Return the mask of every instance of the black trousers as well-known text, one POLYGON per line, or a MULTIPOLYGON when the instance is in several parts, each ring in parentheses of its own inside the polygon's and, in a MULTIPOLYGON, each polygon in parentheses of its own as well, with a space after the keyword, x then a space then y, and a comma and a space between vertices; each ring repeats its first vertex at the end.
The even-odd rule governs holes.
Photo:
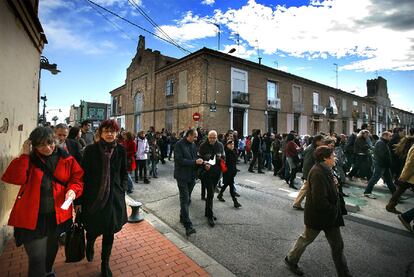
POLYGON ((47 272, 48 273, 52 272, 52 269, 58 249, 58 234, 54 234, 42 238, 33 240, 27 243, 24 243, 24 247, 29 259, 29 267, 28 276, 31 277, 45 276, 47 272))
POLYGON ((204 177, 201 180, 204 185, 207 191, 206 205, 205 208, 205 216, 209 218, 213 218, 214 214, 213 213, 213 202, 215 190, 216 187, 220 178, 220 175, 216 175, 212 176, 208 175, 204 177))
POLYGON ((189 204, 191 199, 191 195, 196 182, 192 181, 190 181, 178 180, 177 178, 177 183, 179 191, 180 207, 180 220, 183 224, 185 228, 189 228, 192 227, 192 223, 189 217, 189 204))
POLYGON ((234 175, 233 177, 227 176, 224 173, 223 178, 223 185, 220 191, 220 194, 223 194, 228 186, 230 187, 230 194, 233 200, 234 198, 235 200, 235 190, 234 179, 234 175))
POLYGON ((147 179, 147 160, 136 160, 136 164, 137 164, 135 171, 135 181, 138 182, 138 170, 139 172, 139 177, 141 180, 144 175, 144 179, 147 179))
MULTIPOLYGON (((102 247, 101 258, 102 262, 107 262, 108 264, 110 257, 114 239, 114 234, 112 233, 108 233, 110 234, 103 234, 102 247)), ((88 232, 86 232, 86 238, 88 242, 94 244, 97 237, 101 235, 102 234, 96 234, 88 232)))
POLYGON ((262 171, 262 165, 263 167, 262 158, 262 153, 258 152, 259 153, 253 153, 253 158, 250 164, 249 169, 249 170, 253 170, 256 162, 257 160, 258 166, 258 170, 259 172, 262 171))

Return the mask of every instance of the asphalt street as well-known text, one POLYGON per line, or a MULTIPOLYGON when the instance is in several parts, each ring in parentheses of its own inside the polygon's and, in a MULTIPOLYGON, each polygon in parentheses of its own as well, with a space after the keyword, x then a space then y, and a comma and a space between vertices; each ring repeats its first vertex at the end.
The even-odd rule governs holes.
MULTIPOLYGON (((273 176, 271 171, 261 175, 248 173, 245 165, 241 163, 239 175, 236 177, 237 189, 241 196, 238 201, 243 205, 240 209, 234 209, 228 190, 225 195, 226 202, 219 202, 215 197, 214 208, 215 215, 218 219, 215 228, 210 228, 204 215, 205 202, 200 199, 200 182, 195 185, 190 208, 190 216, 197 233, 188 238, 188 240, 238 276, 294 276, 286 268, 283 262, 284 257, 304 229, 303 212, 293 210, 291 197, 294 191, 288 188, 285 182, 273 176)), ((345 245, 345 253, 352 276, 371 277, 383 276, 387 277, 414 276, 414 236, 406 232, 399 232, 346 219, 345 227, 341 229, 345 245)), ((137 183, 131 196, 144 204, 146 210, 154 214, 185 237, 185 230, 179 222, 179 204, 178 189, 173 176, 173 161, 163 165, 159 164, 159 178, 151 180, 150 184, 137 183)), ((327 241, 323 233, 305 251, 299 264, 305 272, 306 276, 337 276, 334 267, 327 241)))

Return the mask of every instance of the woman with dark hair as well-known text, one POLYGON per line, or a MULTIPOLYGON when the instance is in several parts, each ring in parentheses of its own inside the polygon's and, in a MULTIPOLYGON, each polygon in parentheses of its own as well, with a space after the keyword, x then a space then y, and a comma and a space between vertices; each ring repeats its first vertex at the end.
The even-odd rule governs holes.
POLYGON ((368 143, 369 139, 369 130, 361 130, 358 134, 355 141, 354 148, 354 152, 355 158, 353 166, 351 171, 348 175, 350 181, 355 176, 362 178, 370 179, 372 175, 370 152, 371 148, 370 144, 368 143))
POLYGON ((82 133, 80 128, 75 126, 75 127, 70 128, 68 135, 68 139, 72 139, 76 141, 80 144, 81 153, 82 153, 86 145, 86 144, 83 138, 81 137, 82 133))
POLYGON ((128 186, 127 193, 132 193, 133 189, 133 183, 131 175, 135 171, 136 167, 135 155, 136 151, 136 144, 134 136, 131 132, 127 132, 124 134, 125 138, 123 144, 126 150, 127 154, 127 161, 128 181, 128 186))
POLYGON ((236 197, 234 181, 234 179, 237 173, 236 162, 237 164, 237 155, 234 151, 234 141, 230 140, 226 142, 225 151, 225 162, 227 167, 227 171, 223 173, 223 185, 220 192, 217 197, 221 202, 226 202, 223 198, 223 194, 228 186, 230 187, 230 192, 234 205, 235 209, 241 207, 241 205, 238 201, 236 197))
POLYGON ((23 244, 29 259, 29 277, 45 276, 54 277, 53 266, 58 249, 58 236, 72 224, 72 204, 67 210, 61 207, 65 200, 78 198, 82 193, 83 189, 82 175, 83 171, 74 158, 61 148, 55 146, 54 133, 50 127, 37 127, 31 133, 28 140, 24 142, 21 155, 12 161, 2 177, 3 182, 19 185, 20 189, 9 219, 8 224, 14 227, 14 235, 17 247, 23 244))
POLYGON ((285 146, 285 150, 286 160, 289 166, 290 170, 290 177, 288 181, 289 187, 294 189, 298 189, 294 186, 294 180, 296 179, 296 175, 298 171, 299 167, 300 160, 299 159, 299 153, 300 147, 294 142, 295 136, 293 133, 289 133, 286 140, 287 142, 285 146))
POLYGON ((101 260, 101 272, 102 276, 113 276, 109 265, 109 261, 115 233, 119 232, 127 221, 127 217, 125 199, 125 192, 127 189, 127 181, 128 177, 127 168, 127 156, 125 148, 121 145, 117 143, 116 139, 119 128, 115 120, 107 120, 102 122, 98 130, 99 137, 99 141, 87 146, 85 150, 82 162, 82 166, 84 170, 84 193, 79 204, 81 204, 82 216, 87 233, 86 255, 88 261, 92 261, 94 256, 94 244, 97 237, 103 234, 101 260))
POLYGON ((339 226, 344 226, 344 221, 342 216, 345 211, 341 208, 338 190, 338 182, 331 171, 335 164, 335 160, 334 149, 327 146, 319 146, 315 151, 315 158, 316 164, 313 166, 308 175, 309 189, 305 206, 304 223, 305 221, 305 231, 298 239, 292 249, 285 258, 285 263, 292 272, 298 275, 303 275, 303 271, 297 265, 306 247, 314 241, 321 231, 324 231, 326 237, 331 248, 332 255, 338 276, 345 277, 351 276, 349 272, 346 259, 344 253, 344 245, 339 226))

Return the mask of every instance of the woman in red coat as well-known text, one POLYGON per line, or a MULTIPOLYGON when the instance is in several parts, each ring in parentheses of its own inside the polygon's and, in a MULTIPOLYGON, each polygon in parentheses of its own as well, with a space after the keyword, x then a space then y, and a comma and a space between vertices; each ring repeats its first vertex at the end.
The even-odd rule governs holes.
POLYGON ((48 127, 37 127, 31 133, 29 139, 24 142, 21 155, 12 161, 2 177, 2 181, 21 186, 7 224, 14 226, 14 237, 18 246, 23 244, 29 259, 29 276, 54 276, 53 265, 58 249, 58 237, 72 222, 72 204, 65 210, 61 208, 65 200, 78 198, 83 192, 83 171, 75 159, 64 150, 55 146, 53 130, 48 127))
POLYGON ((125 135, 125 139, 123 142, 123 146, 125 147, 127 154, 127 162, 128 180, 128 184, 127 193, 132 193, 133 189, 133 182, 131 176, 132 172, 134 172, 136 168, 135 154, 137 150, 136 148, 136 144, 135 139, 132 133, 130 132, 126 132, 125 135))

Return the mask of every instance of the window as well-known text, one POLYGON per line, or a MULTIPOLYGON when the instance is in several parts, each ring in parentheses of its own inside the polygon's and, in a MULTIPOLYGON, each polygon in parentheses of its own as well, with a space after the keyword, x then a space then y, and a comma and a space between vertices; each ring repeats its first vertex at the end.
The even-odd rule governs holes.
POLYGON ((301 87, 299 86, 295 86, 295 84, 292 88, 292 99, 293 103, 299 103, 303 102, 301 100, 301 87))
POLYGON ((142 107, 143 101, 142 103, 143 98, 142 93, 138 93, 135 95, 135 99, 134 103, 135 105, 134 109, 135 113, 140 113, 142 111, 142 107))
POLYGON ((168 79, 166 83, 166 96, 173 95, 173 81, 172 79, 168 79))
POLYGON ((367 109, 366 104, 362 104, 362 113, 366 113, 367 111, 367 109))
POLYGON ((232 91, 239 91, 237 92, 247 93, 247 72, 235 69, 232 69, 232 91))
POLYGON ((276 82, 268 81, 267 84, 267 99, 269 100, 273 100, 277 99, 278 90, 278 86, 276 82))
POLYGON ((294 117, 294 126, 293 128, 298 134, 300 130, 299 131, 300 121, 300 114, 296 114, 295 112, 294 117))
POLYGON ((358 102, 354 100, 353 102, 353 106, 358 106, 358 102))
POLYGON ((319 105, 319 93, 317 92, 313 92, 313 103, 314 107, 315 105, 319 105))
POLYGON ((347 111, 347 99, 343 98, 342 99, 342 111, 345 112, 347 111))
POLYGON ((330 106, 332 109, 332 113, 336 115, 338 114, 338 109, 337 107, 335 98, 332 96, 329 97, 329 102, 330 106))

